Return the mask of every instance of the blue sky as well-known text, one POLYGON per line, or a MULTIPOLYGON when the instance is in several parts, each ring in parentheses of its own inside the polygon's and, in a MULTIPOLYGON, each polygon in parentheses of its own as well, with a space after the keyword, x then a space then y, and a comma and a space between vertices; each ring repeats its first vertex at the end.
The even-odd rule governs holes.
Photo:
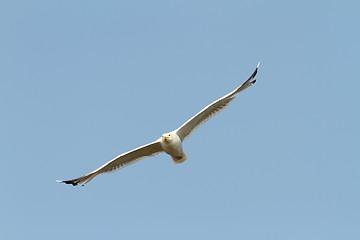
POLYGON ((359 83, 357 70, 359 65, 359 3, 355 1, 95 1, 20 1, 0 2, 0 106, 1 112, 0 139, 2 164, 0 210, 0 239, 9 239, 267 239, 360 239, 359 144, 359 83), (252 73, 259 60, 261 65, 256 84, 244 92, 225 110, 198 129, 183 145, 189 160, 177 166, 164 154, 145 159, 118 172, 100 176, 84 187, 76 187, 55 183, 56 179, 74 178, 93 170, 117 155, 158 138, 162 133, 173 130, 212 101, 237 87, 252 73))

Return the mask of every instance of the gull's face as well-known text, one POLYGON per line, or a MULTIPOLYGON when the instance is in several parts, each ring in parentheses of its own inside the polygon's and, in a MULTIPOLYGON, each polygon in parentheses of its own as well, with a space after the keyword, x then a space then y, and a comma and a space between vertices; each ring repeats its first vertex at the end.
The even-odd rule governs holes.
POLYGON ((171 134, 169 133, 164 134, 162 136, 162 140, 168 142, 172 140, 173 139, 171 134))

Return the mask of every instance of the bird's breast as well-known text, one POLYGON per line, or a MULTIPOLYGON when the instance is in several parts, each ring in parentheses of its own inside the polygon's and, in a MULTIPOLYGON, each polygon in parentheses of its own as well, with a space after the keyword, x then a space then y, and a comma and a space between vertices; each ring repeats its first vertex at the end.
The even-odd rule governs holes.
POLYGON ((183 151, 181 142, 161 142, 162 147, 164 151, 165 152, 170 155, 173 156, 181 156, 183 151))

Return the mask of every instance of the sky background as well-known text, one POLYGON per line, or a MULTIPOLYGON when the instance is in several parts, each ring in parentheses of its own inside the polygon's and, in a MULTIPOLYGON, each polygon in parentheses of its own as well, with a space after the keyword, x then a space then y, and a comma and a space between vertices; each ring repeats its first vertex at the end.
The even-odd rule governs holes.
POLYGON ((267 1, 263 0, 235 1, 169 1, 19 0, 7 1, 0 1, 0 152, 1 156, 0 239, 209 239, 288 240, 307 239, 360 239, 360 208, 359 103, 360 5, 359 1, 267 1), (119 154, 159 138, 162 133, 175 129, 205 106, 240 85, 253 71, 258 61, 262 61, 256 84, 244 92, 221 113, 199 128, 183 144, 189 160, 179 165, 174 165, 170 157, 164 154, 145 159, 115 173, 97 177, 83 188, 56 183, 55 179, 70 179, 88 173, 119 154))

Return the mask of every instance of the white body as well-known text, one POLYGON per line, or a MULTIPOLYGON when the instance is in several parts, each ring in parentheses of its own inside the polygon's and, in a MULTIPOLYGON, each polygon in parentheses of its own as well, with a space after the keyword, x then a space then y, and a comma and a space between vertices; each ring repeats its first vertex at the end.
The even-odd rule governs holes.
POLYGON ((162 148, 164 152, 170 155, 175 163, 181 163, 185 161, 186 159, 186 155, 183 150, 182 146, 182 142, 179 136, 174 131, 172 132, 161 135, 163 136, 159 140, 162 148))

